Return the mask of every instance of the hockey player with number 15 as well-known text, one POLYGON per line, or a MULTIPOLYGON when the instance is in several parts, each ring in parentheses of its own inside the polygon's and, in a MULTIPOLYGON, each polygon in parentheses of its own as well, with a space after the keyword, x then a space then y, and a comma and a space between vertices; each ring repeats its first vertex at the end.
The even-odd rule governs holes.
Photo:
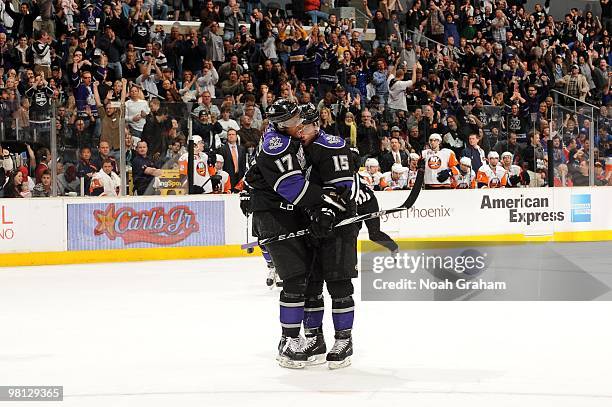
POLYGON ((304 129, 301 137, 308 164, 309 181, 322 186, 329 196, 334 198, 335 204, 326 203, 325 210, 329 220, 327 229, 319 228, 311 229, 313 240, 315 261, 307 283, 305 302, 304 325, 306 340, 305 352, 313 359, 310 364, 328 362, 328 368, 335 369, 348 366, 353 353, 352 332, 355 304, 352 297, 354 290, 351 279, 357 277, 357 242, 358 226, 354 224, 346 225, 332 230, 333 224, 344 219, 356 216, 356 193, 353 189, 354 177, 354 165, 351 151, 343 138, 327 134, 319 128, 319 113, 313 104, 301 105, 304 129), (324 309, 323 292, 323 281, 332 299, 332 317, 335 333, 335 342, 331 350, 325 356, 326 348, 322 327, 324 309))

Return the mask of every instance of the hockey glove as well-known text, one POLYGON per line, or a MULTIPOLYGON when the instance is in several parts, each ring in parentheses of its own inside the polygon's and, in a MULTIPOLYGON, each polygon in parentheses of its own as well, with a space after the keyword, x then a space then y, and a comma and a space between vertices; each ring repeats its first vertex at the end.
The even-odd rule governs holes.
POLYGON ((336 190, 325 189, 322 197, 324 202, 327 206, 335 208, 345 213, 347 204, 350 199, 350 189, 346 188, 340 193, 336 190))
POLYGON ((530 177, 528 171, 523 171, 521 172, 522 184, 525 185, 529 185, 530 183, 530 177))
POLYGON ((245 217, 248 217, 251 212, 250 195, 248 191, 242 190, 239 195, 240 199, 240 208, 242 212, 245 217))
POLYGON ((312 216, 312 222, 309 229, 312 236, 318 239, 327 238, 332 232, 335 219, 335 214, 334 210, 328 207, 321 207, 314 212, 312 216))
POLYGON ((438 182, 442 183, 447 181, 452 173, 453 172, 449 169, 445 169, 447 170, 442 170, 442 171, 438 173, 437 178, 438 182))
POLYGON ((513 175, 509 177, 509 181, 511 185, 511 186, 515 187, 519 185, 521 181, 521 179, 519 175, 513 175))
POLYGON ((215 152, 211 150, 207 155, 207 164, 209 167, 213 167, 215 166, 217 161, 216 154, 215 152))
POLYGON ((220 187, 221 182, 222 178, 221 175, 215 174, 210 177, 211 184, 214 191, 218 190, 220 187))

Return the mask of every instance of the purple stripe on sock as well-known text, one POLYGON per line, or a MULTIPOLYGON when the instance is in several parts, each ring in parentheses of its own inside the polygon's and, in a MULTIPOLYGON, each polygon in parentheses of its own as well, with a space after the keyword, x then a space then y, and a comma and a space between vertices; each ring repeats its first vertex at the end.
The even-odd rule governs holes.
POLYGON ((354 317, 354 311, 343 313, 333 313, 332 316, 335 331, 350 329, 352 329, 354 317))
POLYGON ((317 328, 322 326, 324 311, 320 310, 322 311, 316 311, 312 312, 308 311, 304 312, 304 328, 317 328))
POLYGON ((270 255, 263 247, 264 246, 260 246, 261 250, 262 250, 262 254, 264 258, 267 263, 271 263, 272 261, 272 259, 270 255))
POLYGON ((280 306, 280 322, 286 324, 301 324, 304 317, 304 307, 288 307, 280 306))

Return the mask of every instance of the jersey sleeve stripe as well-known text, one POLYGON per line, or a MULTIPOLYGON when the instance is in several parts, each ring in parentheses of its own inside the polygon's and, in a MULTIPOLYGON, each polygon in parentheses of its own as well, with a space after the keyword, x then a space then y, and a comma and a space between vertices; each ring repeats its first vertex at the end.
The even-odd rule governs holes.
POLYGON ((353 177, 340 177, 331 180, 325 181, 325 183, 326 185, 335 184, 340 182, 347 181, 353 182, 353 177))
POLYGON ((307 181, 306 181, 302 190, 300 193, 293 202, 293 203, 297 205, 301 199, 302 199, 306 192, 309 186, 309 182, 307 181))
POLYGON ((283 176, 279 177, 274 185, 273 189, 276 191, 278 191, 279 186, 282 181, 289 177, 294 175, 301 174, 301 171, 299 170, 294 170, 282 175, 283 176))

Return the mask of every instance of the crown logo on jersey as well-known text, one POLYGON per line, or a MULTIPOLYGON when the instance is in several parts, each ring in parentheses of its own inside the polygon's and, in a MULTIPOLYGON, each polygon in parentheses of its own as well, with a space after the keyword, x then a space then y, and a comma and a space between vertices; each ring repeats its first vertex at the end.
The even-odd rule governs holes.
POLYGON ((275 136, 271 138, 270 139, 268 143, 268 147, 270 150, 274 150, 282 147, 283 145, 281 137, 275 136))
POLYGON ((92 213, 97 222, 93 234, 97 236, 105 235, 110 241, 120 237, 126 245, 141 242, 163 245, 171 245, 182 241, 195 232, 199 231, 199 225, 194 214, 187 206, 179 205, 172 207, 167 213, 165 208, 160 207, 139 211, 129 206, 122 207, 116 211, 115 204, 109 204, 105 210, 96 210, 92 213))

